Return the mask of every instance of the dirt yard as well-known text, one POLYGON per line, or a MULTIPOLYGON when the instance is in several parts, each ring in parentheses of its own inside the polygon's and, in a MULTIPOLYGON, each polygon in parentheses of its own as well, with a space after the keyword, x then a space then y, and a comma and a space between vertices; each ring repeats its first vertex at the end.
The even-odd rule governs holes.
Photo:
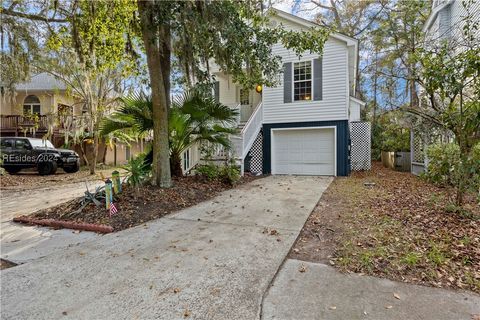
MULTIPOLYGON (((97 174, 91 176, 87 167, 82 167, 81 170, 75 173, 65 173, 60 167, 54 175, 40 176, 36 170, 32 169, 25 169, 14 175, 7 174, 3 176, 0 176, 0 190, 31 189, 62 185, 63 184, 68 184, 88 180, 101 180, 101 175, 110 176, 112 171, 117 169, 108 167, 105 168, 100 166, 97 170, 97 174)), ((116 170, 124 171, 121 168, 116 170)))
POLYGON ((382 167, 380 163, 375 163, 371 172, 353 173, 350 177, 336 179, 322 197, 316 208, 307 221, 294 247, 290 253, 290 257, 301 260, 326 263, 335 266, 345 272, 354 272, 372 275, 400 281, 442 287, 467 289, 480 293, 480 207, 474 195, 469 195, 465 205, 461 210, 454 205, 454 190, 434 186, 408 173, 396 172, 382 167))

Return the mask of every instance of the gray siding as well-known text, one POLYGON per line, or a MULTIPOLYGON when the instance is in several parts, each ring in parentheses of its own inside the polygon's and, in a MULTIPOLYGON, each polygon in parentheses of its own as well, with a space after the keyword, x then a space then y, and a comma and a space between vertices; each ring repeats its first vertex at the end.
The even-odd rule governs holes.
MULTIPOLYGON (((286 91, 283 76, 278 86, 274 87, 264 87, 263 94, 263 108, 264 123, 279 123, 313 121, 342 120, 348 119, 348 107, 349 89, 348 66, 349 58, 347 45, 345 42, 332 38, 330 38, 325 45, 323 56, 315 53, 306 52, 300 57, 290 50, 279 44, 273 45, 273 51, 275 55, 282 56, 282 63, 291 63, 301 61, 313 61, 322 57, 322 80, 323 84, 322 89, 322 100, 284 102, 284 96, 286 91)), ((285 26, 294 30, 299 30, 300 28, 277 17, 285 26)), ((315 69, 313 76, 315 78, 315 69)), ((313 94, 315 94, 315 87, 313 94)))

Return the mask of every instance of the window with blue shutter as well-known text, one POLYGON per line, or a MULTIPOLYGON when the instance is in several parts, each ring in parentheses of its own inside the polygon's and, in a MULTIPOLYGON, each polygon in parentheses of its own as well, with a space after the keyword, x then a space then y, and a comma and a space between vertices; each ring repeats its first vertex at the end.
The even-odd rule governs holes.
POLYGON ((292 63, 285 63, 284 66, 284 76, 283 74, 284 80, 283 84, 284 86, 284 103, 291 103, 292 101, 292 63))
POLYGON ((315 101, 323 99, 323 75, 322 58, 319 58, 312 60, 292 63, 284 63, 284 103, 289 103, 293 101, 315 100, 315 101))
POLYGON ((312 100, 322 100, 323 98, 323 75, 322 58, 318 58, 313 60, 313 64, 314 64, 313 68, 314 84, 313 82, 314 92, 314 99, 312 100))

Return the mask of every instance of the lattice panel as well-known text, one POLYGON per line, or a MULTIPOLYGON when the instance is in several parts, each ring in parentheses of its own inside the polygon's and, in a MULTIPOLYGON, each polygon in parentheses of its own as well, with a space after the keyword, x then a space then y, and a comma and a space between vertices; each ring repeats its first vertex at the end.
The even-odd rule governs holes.
POLYGON ((416 135, 414 131, 413 138, 413 145, 412 143, 413 150, 411 150, 413 153, 413 162, 422 163, 424 163, 425 159, 425 144, 422 139, 421 135, 417 134, 416 135))
POLYGON ((249 159, 249 171, 252 173, 262 173, 263 171, 263 135, 262 131, 260 131, 257 136, 250 150, 247 155, 247 159, 249 159))
POLYGON ((371 170, 371 128, 370 123, 366 122, 351 122, 350 125, 351 151, 351 169, 355 171, 366 170, 371 170))

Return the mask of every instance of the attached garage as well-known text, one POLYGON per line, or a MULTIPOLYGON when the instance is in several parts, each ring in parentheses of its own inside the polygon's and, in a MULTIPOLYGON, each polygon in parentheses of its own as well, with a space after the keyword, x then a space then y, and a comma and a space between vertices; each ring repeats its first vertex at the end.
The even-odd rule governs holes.
POLYGON ((280 128, 271 130, 271 174, 277 174, 310 175, 336 175, 336 127, 320 127, 316 128, 309 127, 305 128, 280 128))

